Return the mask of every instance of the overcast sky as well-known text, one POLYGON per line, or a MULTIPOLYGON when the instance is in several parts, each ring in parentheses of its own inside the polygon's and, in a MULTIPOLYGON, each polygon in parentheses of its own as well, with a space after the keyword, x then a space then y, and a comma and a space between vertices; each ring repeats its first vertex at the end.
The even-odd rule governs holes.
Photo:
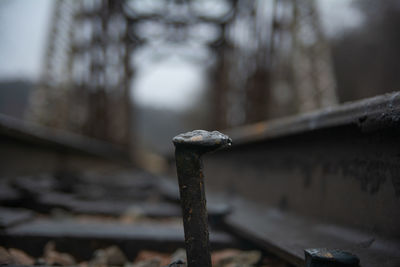
MULTIPOLYGON (((0 79, 11 79, 15 78, 30 79, 35 81, 39 78, 49 25, 51 9, 54 0, 0 0, 0 79)), ((188 98, 201 90, 202 82, 201 70, 197 67, 178 60, 170 60, 152 68, 151 72, 147 71, 139 72, 139 77, 135 82, 135 91, 133 95, 135 100, 143 104, 175 109, 185 108, 189 103, 188 98)), ((344 28, 357 26, 363 20, 358 11, 351 7, 349 0, 320 0, 321 16, 326 32, 332 35, 344 28)))
POLYGON ((50 8, 52 0, 0 0, 0 63, 0 79, 19 78, 32 79, 36 80, 39 76, 48 28, 48 24, 51 8, 50 8))

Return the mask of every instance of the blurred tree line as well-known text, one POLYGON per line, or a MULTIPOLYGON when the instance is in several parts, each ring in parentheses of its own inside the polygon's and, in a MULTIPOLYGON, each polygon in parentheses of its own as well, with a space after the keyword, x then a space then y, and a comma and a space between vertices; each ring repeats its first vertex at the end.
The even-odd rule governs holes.
POLYGON ((362 13, 364 17, 364 21, 361 26, 343 33, 331 43, 335 71, 337 82, 337 89, 340 102, 350 101, 373 96, 393 91, 400 90, 400 1, 396 0, 374 1, 376 0, 358 0, 353 3, 362 13))

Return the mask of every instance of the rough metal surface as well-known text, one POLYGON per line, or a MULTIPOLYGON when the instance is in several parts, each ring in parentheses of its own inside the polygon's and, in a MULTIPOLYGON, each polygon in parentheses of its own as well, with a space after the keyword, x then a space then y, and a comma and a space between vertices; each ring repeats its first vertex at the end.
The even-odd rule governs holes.
POLYGON ((217 131, 213 131, 211 132, 203 130, 195 130, 190 132, 184 133, 178 135, 173 138, 173 142, 176 147, 186 147, 189 149, 193 149, 197 151, 206 152, 210 152, 227 146, 231 146, 233 140, 226 135, 225 135, 217 131))
POLYGON ((206 175, 219 179, 209 179, 206 189, 233 195, 237 194, 262 205, 276 207, 284 211, 290 211, 307 216, 354 227, 376 234, 382 234, 400 238, 400 150, 398 145, 400 141, 400 93, 387 95, 346 105, 325 113, 315 113, 307 118, 299 118, 290 124, 275 126, 258 136, 244 135, 242 139, 238 136, 230 150, 225 151, 205 157, 206 175), (254 139, 248 140, 250 136, 254 139))
POLYGON ((346 251, 334 249, 327 249, 324 248, 320 249, 306 249, 305 252, 306 263, 306 267, 323 267, 327 266, 334 267, 341 267, 345 266, 350 267, 359 267, 359 263, 360 261, 358 257, 346 251))
POLYGON ((185 237, 185 243, 189 267, 211 267, 211 259, 209 243, 208 222, 204 184, 203 166, 201 156, 205 153, 213 151, 231 144, 231 138, 216 131, 212 132, 208 132, 203 130, 197 130, 195 131, 181 134, 173 138, 173 142, 176 148, 175 155, 181 200, 185 237))
POLYGON ((346 125, 353 125, 358 127, 361 132, 369 132, 389 128, 399 128, 400 120, 400 92, 392 93, 341 105, 299 115, 273 120, 265 121, 245 126, 232 129, 226 132, 235 140, 236 147, 241 144, 245 145, 256 142, 262 142, 270 139, 310 132, 316 130, 346 125))

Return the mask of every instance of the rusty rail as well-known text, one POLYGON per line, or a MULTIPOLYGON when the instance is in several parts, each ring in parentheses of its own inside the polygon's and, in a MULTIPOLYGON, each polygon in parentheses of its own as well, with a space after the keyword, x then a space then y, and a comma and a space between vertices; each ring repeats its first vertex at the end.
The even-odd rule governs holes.
POLYGON ((263 122, 225 132, 235 140, 230 150, 211 155, 205 158, 206 175, 214 178, 209 180, 206 190, 225 194, 228 202, 233 204, 234 212, 227 218, 227 224, 235 231, 286 258, 296 265, 304 264, 304 249, 322 247, 349 249, 360 256, 362 266, 398 266, 400 262, 400 163, 399 159, 400 127, 400 93, 396 92, 298 116, 272 121, 263 122), (236 196, 245 201, 235 201, 236 196))
POLYGON ((0 156, 0 175, 10 175, 17 176, 23 174, 30 174, 49 171, 85 169, 88 165, 102 165, 109 166, 113 165, 124 166, 132 166, 131 162, 129 152, 121 148, 102 141, 59 130, 53 129, 13 118, 0 113, 0 145, 2 149, 0 156), (25 168, 20 168, 22 164, 25 168))

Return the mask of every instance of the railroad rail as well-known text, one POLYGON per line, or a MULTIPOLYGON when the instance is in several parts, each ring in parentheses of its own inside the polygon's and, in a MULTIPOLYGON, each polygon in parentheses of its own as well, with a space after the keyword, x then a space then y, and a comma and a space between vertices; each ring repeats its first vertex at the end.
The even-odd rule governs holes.
POLYGON ((0 114, 0 144, 2 151, 0 154, 0 176, 15 176, 27 174, 32 174, 44 172, 65 171, 71 170, 76 171, 102 166, 103 168, 117 166, 132 166, 129 153, 125 150, 117 146, 102 141, 63 131, 19 120, 6 115, 0 114))
POLYGON ((224 193, 226 202, 231 203, 233 212, 226 219, 226 223, 233 231, 254 241, 298 266, 304 266, 304 249, 316 247, 347 249, 359 256, 363 267, 376 266, 400 266, 400 151, 399 147, 400 135, 400 93, 396 92, 298 116, 250 125, 225 132, 234 140, 230 151, 222 151, 205 158, 206 176, 213 178, 207 180, 207 191, 224 193))

